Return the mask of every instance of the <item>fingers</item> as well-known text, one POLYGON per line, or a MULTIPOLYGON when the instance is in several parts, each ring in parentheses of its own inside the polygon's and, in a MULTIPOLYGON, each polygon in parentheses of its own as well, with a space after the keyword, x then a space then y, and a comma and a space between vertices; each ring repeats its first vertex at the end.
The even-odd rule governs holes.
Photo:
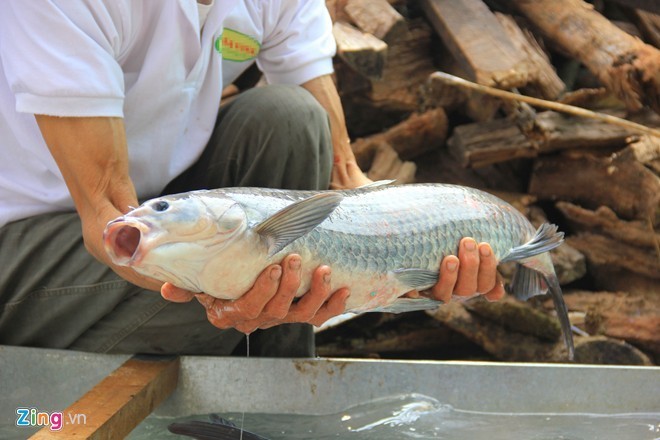
POLYGON ((223 302, 222 308, 218 310, 225 318, 234 321, 241 321, 253 319, 259 316, 266 305, 277 293, 282 275, 282 267, 279 265, 271 265, 260 274, 252 288, 247 292, 236 300, 229 302, 223 302))
POLYGON ((300 299, 292 308, 291 312, 287 318, 289 322, 308 322, 313 318, 328 299, 331 294, 331 269, 327 266, 322 266, 313 272, 310 291, 303 295, 300 299))
POLYGON ((179 303, 183 303, 191 301, 195 297, 195 293, 179 288, 175 286, 170 283, 164 283, 161 288, 161 296, 165 299, 174 302, 179 303))
POLYGON ((454 295, 466 299, 480 293, 488 300, 495 301, 502 298, 505 294, 501 278, 497 272, 497 259, 488 243, 477 244, 474 239, 468 237, 461 240, 459 244, 458 258, 454 256, 446 256, 441 263, 439 280, 431 290, 433 297, 438 300, 448 303, 454 295))
POLYGON ((494 288, 484 295, 485 298, 490 301, 496 301, 501 299, 505 296, 506 292, 504 288, 504 284, 501 277, 498 272, 497 277, 497 280, 494 288))
POLYGON ((460 263, 459 259, 455 256, 452 255, 445 257, 441 263, 440 272, 440 277, 437 283, 432 287, 431 291, 434 298, 446 303, 451 300, 458 277, 458 271, 460 263))
POLYGON ((294 307, 290 322, 307 322, 319 326, 332 317, 344 313, 347 300, 350 294, 347 288, 340 289, 333 293, 331 290, 331 271, 329 267, 325 266, 321 266, 315 272, 313 276, 310 291, 304 295, 301 299, 294 307))
POLYGON ((255 329, 243 324, 247 322, 250 322, 259 317, 267 303, 275 296, 278 290, 283 271, 280 265, 275 264, 268 267, 261 273, 255 282, 254 286, 238 299, 232 301, 228 300, 214 299, 209 302, 207 298, 197 299, 206 307, 208 320, 215 326, 222 329, 233 327, 245 333, 251 332, 255 329))
POLYGON ((321 266, 314 271, 311 282, 310 289, 306 294, 302 296, 298 302, 292 305, 287 315, 282 319, 260 324, 258 328, 265 329, 283 323, 289 323, 304 322, 316 325, 320 325, 330 318, 344 312, 347 299, 349 295, 348 289, 341 289, 333 293, 331 290, 331 269, 327 266, 321 266))
POLYGON ((320 308, 314 318, 309 321, 312 325, 319 326, 329 319, 345 312, 347 299, 350 295, 350 291, 346 288, 342 288, 333 293, 329 300, 320 308))
POLYGON ((485 243, 481 243, 478 245, 479 257, 479 263, 477 279, 477 287, 476 292, 484 294, 489 292, 496 286, 497 280, 497 261, 489 244, 485 243))
POLYGON ((281 265, 272 265, 261 273, 252 289, 236 300, 232 301, 217 299, 204 294, 197 295, 197 299, 207 310, 207 317, 212 324, 222 329, 232 327, 247 334, 258 328, 268 328, 279 324, 297 322, 321 323, 333 316, 342 313, 349 293, 346 288, 331 294, 331 269, 326 266, 319 267, 313 273, 309 292, 302 296, 298 303, 292 304, 300 286, 302 270, 300 255, 292 254, 283 259, 281 265))
POLYGON ((459 247, 458 257, 460 261, 460 270, 458 274, 458 278, 454 290, 454 294, 461 296, 473 296, 477 291, 478 283, 477 279, 479 270, 479 263, 480 263, 478 247, 475 240, 470 237, 461 239, 459 247))
POLYGON ((283 271, 281 280, 276 294, 266 305, 263 310, 263 315, 264 319, 281 319, 286 316, 300 286, 300 276, 302 272, 300 255, 293 254, 286 257, 282 262, 283 271))

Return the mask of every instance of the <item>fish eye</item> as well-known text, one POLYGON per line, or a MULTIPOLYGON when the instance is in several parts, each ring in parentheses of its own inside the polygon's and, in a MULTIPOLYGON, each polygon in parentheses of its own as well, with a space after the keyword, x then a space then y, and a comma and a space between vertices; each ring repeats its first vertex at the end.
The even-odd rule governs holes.
POLYGON ((164 201, 159 201, 152 204, 152 209, 154 209, 156 211, 161 212, 166 211, 169 207, 170 206, 168 202, 164 201))

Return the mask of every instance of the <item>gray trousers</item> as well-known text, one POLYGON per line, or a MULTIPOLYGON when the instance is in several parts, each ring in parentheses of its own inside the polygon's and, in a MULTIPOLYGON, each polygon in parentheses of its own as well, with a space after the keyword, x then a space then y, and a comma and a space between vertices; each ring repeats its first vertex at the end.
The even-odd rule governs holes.
MULTIPOLYGON (((41 215, 10 223, 0 229, 0 344, 72 349, 92 352, 129 353, 207 354, 222 355, 240 354, 245 351, 245 336, 233 329, 221 330, 207 322, 204 308, 195 301, 181 305, 166 301, 157 293, 139 288, 122 279, 106 266, 96 261, 84 248, 79 217, 74 211, 41 215)), ((329 184, 332 161, 332 147, 327 114, 310 93, 297 86, 268 86, 247 91, 221 108, 214 132, 205 151, 197 163, 167 186, 165 194, 201 189, 234 186, 256 186, 295 189, 326 189, 329 184)), ((250 337, 250 356, 313 356, 314 344, 310 325, 291 324, 253 333, 250 337)))

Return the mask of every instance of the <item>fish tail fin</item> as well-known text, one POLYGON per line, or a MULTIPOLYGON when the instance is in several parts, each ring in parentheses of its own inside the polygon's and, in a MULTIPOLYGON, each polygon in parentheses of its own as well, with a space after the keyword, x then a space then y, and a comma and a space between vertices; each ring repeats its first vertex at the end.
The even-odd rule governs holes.
POLYGON ((559 246, 563 241, 564 236, 563 232, 559 232, 557 226, 549 223, 543 223, 537 230, 533 237, 527 242, 510 250, 508 254, 501 259, 500 263, 511 261, 517 261, 547 252, 559 246))
POLYGON ((534 296, 549 293, 551 295, 563 335, 564 341, 568 351, 568 356, 569 360, 574 360, 574 347, 571 326, 566 305, 564 301, 562 291, 549 254, 545 253, 528 258, 519 261, 512 279, 511 288, 512 294, 517 298, 521 300, 527 300, 534 296))
POLYGON ((548 284, 549 289, 554 305, 560 325, 565 344, 568 351, 568 359, 573 362, 574 358, 574 346, 572 334, 572 330, 567 308, 563 296, 559 281, 554 271, 549 275, 543 275, 545 280, 548 284))

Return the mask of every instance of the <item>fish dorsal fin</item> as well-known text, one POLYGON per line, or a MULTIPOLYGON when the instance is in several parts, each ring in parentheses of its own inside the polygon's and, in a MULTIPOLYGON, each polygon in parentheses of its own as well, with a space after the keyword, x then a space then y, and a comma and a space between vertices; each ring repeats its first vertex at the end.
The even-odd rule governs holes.
POLYGON ((323 192, 287 206, 257 225, 255 231, 266 240, 268 247, 268 255, 271 256, 282 250, 287 245, 309 232, 325 220, 342 201, 343 196, 336 192, 323 192))
POLYGON ((380 180, 369 183, 361 186, 356 189, 361 189, 378 187, 388 185, 395 183, 396 180, 392 179, 390 180, 380 180))

